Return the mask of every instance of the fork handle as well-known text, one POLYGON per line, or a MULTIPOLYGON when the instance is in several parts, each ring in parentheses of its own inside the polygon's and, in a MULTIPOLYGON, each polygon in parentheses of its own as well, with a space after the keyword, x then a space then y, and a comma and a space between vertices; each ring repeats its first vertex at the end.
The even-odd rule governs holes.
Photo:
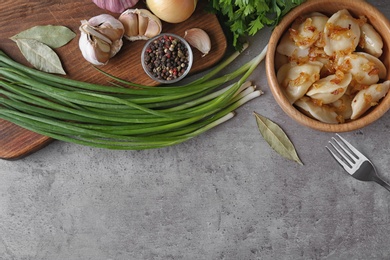
POLYGON ((390 185, 384 181, 380 178, 376 176, 375 175, 374 181, 381 185, 381 186, 385 188, 389 191, 390 191, 390 185))

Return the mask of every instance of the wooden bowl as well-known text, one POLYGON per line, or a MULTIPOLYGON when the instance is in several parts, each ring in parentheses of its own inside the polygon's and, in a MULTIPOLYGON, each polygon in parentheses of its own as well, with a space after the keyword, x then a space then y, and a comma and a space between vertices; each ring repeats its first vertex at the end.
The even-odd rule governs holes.
POLYGON ((285 96, 279 85, 276 77, 275 62, 274 58, 278 43, 282 36, 291 25, 295 19, 302 15, 314 12, 320 12, 329 16, 342 9, 346 9, 356 18, 363 14, 369 22, 377 31, 381 36, 384 44, 383 49, 383 53, 380 58, 386 67, 387 71, 386 79, 390 79, 390 59, 389 55, 390 37, 390 23, 383 14, 371 5, 361 0, 309 0, 294 9, 286 15, 274 30, 269 41, 266 59, 266 72, 269 86, 275 99, 284 112, 302 125, 318 130, 328 132, 344 132, 356 130, 371 124, 385 114, 390 108, 390 95, 389 93, 380 101, 378 105, 373 107, 362 116, 360 118, 339 124, 335 124, 323 123, 304 114, 292 105, 285 96))

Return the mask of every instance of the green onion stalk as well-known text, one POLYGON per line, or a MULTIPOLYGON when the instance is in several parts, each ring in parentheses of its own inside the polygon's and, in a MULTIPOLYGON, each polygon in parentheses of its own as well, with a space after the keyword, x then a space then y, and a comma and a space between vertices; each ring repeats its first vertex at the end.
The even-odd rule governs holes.
POLYGON ((98 69, 102 73, 113 80, 110 86, 79 81, 35 70, 16 62, 0 51, 0 119, 8 121, 34 132, 59 140, 93 147, 123 150, 137 150, 159 148, 181 143, 225 122, 233 117, 236 109, 251 100, 261 95, 262 91, 255 88, 247 79, 265 57, 267 46, 259 55, 233 72, 219 75, 221 71, 239 56, 240 52, 236 52, 223 61, 203 76, 184 85, 147 86, 130 82, 114 76, 98 69))

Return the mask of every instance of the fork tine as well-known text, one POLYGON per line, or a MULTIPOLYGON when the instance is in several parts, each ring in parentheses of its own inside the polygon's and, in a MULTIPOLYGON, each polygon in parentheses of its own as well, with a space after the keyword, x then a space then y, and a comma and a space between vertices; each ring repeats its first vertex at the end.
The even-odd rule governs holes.
POLYGON ((360 152, 346 140, 338 134, 336 132, 336 136, 342 141, 343 141, 343 143, 355 154, 353 154, 356 159, 363 158, 365 158, 365 156, 360 152))
POLYGON ((353 165, 356 161, 356 156, 353 155, 350 150, 347 149, 346 144, 345 144, 341 141, 343 140, 339 141, 335 138, 333 136, 332 139, 337 145, 340 149, 337 149, 336 145, 334 145, 334 148, 347 160, 350 165, 353 165))
POLYGON ((338 154, 340 159, 343 159, 344 163, 345 161, 347 165, 352 168, 354 161, 352 160, 351 159, 350 155, 346 154, 344 151, 345 147, 344 149, 341 144, 334 138, 332 138, 333 142, 329 141, 329 142, 333 148, 338 154), (335 142, 336 144, 332 143, 335 142))
MULTIPOLYGON (((327 145, 326 148, 337 162, 338 162, 348 173, 351 168, 350 165, 346 164, 339 156, 341 155, 336 155, 336 153, 334 153, 327 145)), ((333 144, 334 143, 328 142, 335 148, 333 149, 337 150, 333 144)), ((340 154, 339 150, 338 153, 340 154)))

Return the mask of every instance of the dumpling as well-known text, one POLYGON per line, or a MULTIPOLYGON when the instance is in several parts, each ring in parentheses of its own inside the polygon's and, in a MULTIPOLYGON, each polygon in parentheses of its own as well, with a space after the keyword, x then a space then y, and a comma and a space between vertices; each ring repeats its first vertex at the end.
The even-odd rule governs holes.
POLYGON ((358 92, 354 98, 352 102, 352 109, 353 113, 352 114, 351 119, 355 119, 359 117, 365 113, 370 107, 377 105, 378 101, 382 98, 388 93, 390 86, 390 80, 389 80, 382 83, 372 85, 366 89, 364 89, 358 92))
POLYGON ((357 83, 365 85, 371 85, 377 83, 379 79, 380 72, 383 79, 386 75, 386 69, 383 64, 376 58, 372 56, 371 57, 377 59, 375 60, 366 58, 368 54, 364 54, 357 52, 344 56, 346 57, 341 57, 338 61, 338 68, 344 72, 348 72, 352 74, 353 78, 357 83))
POLYGON ((373 26, 367 23, 364 23, 361 27, 361 34, 360 47, 366 52, 376 57, 380 57, 381 56, 383 52, 382 47, 383 49, 383 41, 381 37, 377 31, 375 30, 373 26))
POLYGON ((381 60, 374 56, 370 54, 363 52, 356 52, 356 54, 364 56, 365 58, 374 64, 375 64, 376 69, 378 69, 378 73, 379 79, 385 79, 387 74, 387 70, 385 66, 381 60))
POLYGON ((307 92, 306 95, 314 99, 319 100, 323 104, 328 104, 334 102, 343 96, 347 89, 352 79, 352 75, 349 73, 344 74, 344 73, 338 71, 336 74, 330 75, 315 82, 310 88, 307 92))
POLYGON ((278 46, 277 47, 277 52, 288 57, 292 60, 296 61, 302 59, 307 59, 309 54, 309 48, 303 49, 299 48, 290 37, 289 33, 287 31, 282 37, 278 46))
POLYGON ((300 108, 303 112, 312 117, 322 122, 327 123, 335 124, 339 123, 338 117, 339 117, 337 113, 329 106, 325 105, 319 105, 311 99, 308 97, 302 97, 302 98, 296 101, 294 105, 295 105, 300 108))
POLYGON ((278 70, 277 74, 277 78, 279 83, 284 91, 286 96, 292 105, 295 101, 300 98, 303 97, 312 84, 317 81, 320 77, 320 71, 323 65, 321 62, 309 62, 302 64, 298 65, 294 63, 289 63, 284 65, 278 70))
POLYGON ((352 96, 345 94, 341 97, 341 98, 330 104, 335 110, 336 113, 342 117, 342 121, 344 121, 351 118, 352 112, 352 107, 351 105, 353 98, 352 96))
POLYGON ((324 31, 324 37, 325 43, 324 50, 326 54, 330 56, 337 55, 344 55, 353 52, 356 48, 359 42, 361 33, 359 25, 356 19, 352 17, 346 9, 342 9, 331 16, 328 20, 325 26, 324 31))
POLYGON ((320 13, 313 13, 301 19, 298 19, 298 22, 295 22, 289 30, 291 37, 297 46, 302 49, 306 49, 310 47, 316 43, 322 36, 326 22, 328 21, 328 17, 320 13))
POLYGON ((319 48, 319 47, 314 46, 310 48, 309 59, 311 61, 316 61, 320 62, 324 65, 323 66, 320 73, 321 77, 322 78, 335 73, 334 59, 333 59, 327 55, 326 54, 323 50, 323 48, 319 48))

